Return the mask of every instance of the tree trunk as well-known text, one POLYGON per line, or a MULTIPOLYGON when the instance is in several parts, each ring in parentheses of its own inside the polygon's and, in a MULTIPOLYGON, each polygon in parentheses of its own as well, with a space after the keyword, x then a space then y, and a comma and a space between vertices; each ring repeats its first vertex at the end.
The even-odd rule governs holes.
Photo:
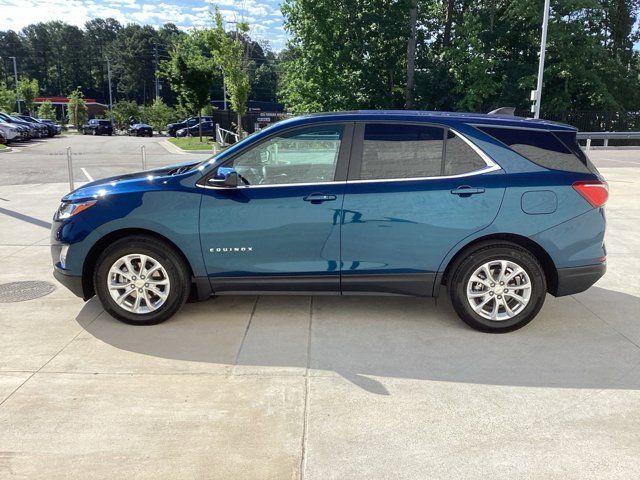
POLYGON ((242 124, 242 117, 240 113, 237 113, 237 126, 238 138, 239 140, 242 139, 242 131, 243 133, 242 124))
POLYGON ((450 45, 453 17, 455 2, 455 0, 447 0, 447 4, 446 11, 444 28, 443 37, 443 41, 442 43, 443 47, 447 47, 450 45))
POLYGON ((406 109, 412 109, 414 106, 414 85, 415 63, 417 18, 417 0, 412 0, 412 3, 410 11, 410 34, 407 46, 407 79, 405 101, 406 109))
POLYGON ((201 119, 202 115, 202 109, 200 109, 199 112, 198 120, 199 132, 199 139, 201 143, 202 141, 202 127, 201 123, 202 123, 201 119))

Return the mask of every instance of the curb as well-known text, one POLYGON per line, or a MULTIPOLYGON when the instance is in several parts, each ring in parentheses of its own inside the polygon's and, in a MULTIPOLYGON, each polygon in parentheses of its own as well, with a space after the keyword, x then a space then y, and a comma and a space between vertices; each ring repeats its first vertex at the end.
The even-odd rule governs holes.
POLYGON ((12 148, 11 147, 7 147, 5 148, 0 150, 0 154, 3 153, 8 153, 12 152, 12 148))

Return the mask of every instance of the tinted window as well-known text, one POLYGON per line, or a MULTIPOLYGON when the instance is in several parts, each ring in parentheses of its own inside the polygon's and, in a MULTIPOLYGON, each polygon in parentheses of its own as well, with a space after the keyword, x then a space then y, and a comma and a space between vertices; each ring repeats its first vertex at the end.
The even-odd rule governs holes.
POLYGON ((483 168, 487 165, 482 159, 467 142, 453 132, 448 130, 445 152, 445 159, 443 167, 443 175, 457 175, 470 172, 483 168))
POLYGON ((507 128, 485 127, 477 127, 482 131, 492 136, 526 158, 539 165, 546 168, 559 170, 588 173, 589 169, 574 152, 550 131, 507 128))
POLYGON ((361 171, 360 178, 367 179, 404 178, 437 176, 441 174, 444 139, 444 129, 439 127, 399 124, 367 124, 365 128, 361 171))
POLYGON ((274 136, 255 147, 243 153, 233 160, 233 166, 251 185, 264 185, 298 183, 316 183, 333 181, 339 153, 343 131, 343 125, 329 125, 304 128, 274 136))
POLYGON ((456 175, 470 172, 486 167, 485 163, 467 143, 453 132, 440 127, 405 124, 366 124, 365 129, 360 179, 384 179, 434 177, 444 175, 456 175), (445 146, 445 130, 447 139, 445 146))

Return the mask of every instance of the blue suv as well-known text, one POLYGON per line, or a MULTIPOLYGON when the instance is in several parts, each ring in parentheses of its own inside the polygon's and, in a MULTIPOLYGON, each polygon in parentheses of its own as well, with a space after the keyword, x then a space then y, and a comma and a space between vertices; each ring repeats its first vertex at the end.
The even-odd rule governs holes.
POLYGON ((97 294, 107 312, 120 320, 137 325, 159 323, 171 317, 188 300, 203 300, 213 295, 266 293, 358 295, 365 294, 435 296, 446 290, 459 317, 474 328, 488 332, 507 332, 524 326, 540 311, 547 293, 559 296, 585 291, 605 273, 605 204, 608 194, 607 184, 576 143, 576 129, 563 124, 504 115, 398 111, 362 111, 311 115, 285 120, 254 134, 205 162, 183 164, 91 182, 65 196, 53 220, 51 246, 55 278, 85 300, 97 294))

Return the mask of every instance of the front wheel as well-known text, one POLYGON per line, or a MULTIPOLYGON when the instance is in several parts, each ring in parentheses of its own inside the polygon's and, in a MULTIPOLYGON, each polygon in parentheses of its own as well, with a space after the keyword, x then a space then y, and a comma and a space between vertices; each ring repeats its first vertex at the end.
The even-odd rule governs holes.
POLYGON ((503 242, 499 244, 487 245, 473 251, 457 264, 449 283, 449 290, 453 307, 462 320, 477 330, 492 333, 505 333, 523 327, 535 317, 544 303, 547 288, 544 272, 539 262, 530 252, 514 244, 503 242))
POLYGON ((99 258, 94 274, 94 283, 96 292, 106 311, 114 317, 126 323, 137 325, 152 325, 165 321, 178 311, 188 298, 190 289, 190 280, 188 268, 178 253, 170 246, 154 238, 143 236, 133 236, 121 239, 106 248, 99 258))

